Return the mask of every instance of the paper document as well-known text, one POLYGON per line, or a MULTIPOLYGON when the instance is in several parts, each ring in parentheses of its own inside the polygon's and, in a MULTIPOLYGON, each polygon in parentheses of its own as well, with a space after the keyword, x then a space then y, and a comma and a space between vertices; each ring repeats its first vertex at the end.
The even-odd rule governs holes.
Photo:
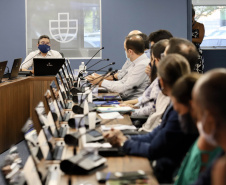
POLYGON ((124 107, 118 106, 116 107, 98 107, 96 110, 99 112, 130 112, 134 111, 134 109, 130 107, 124 107))
POLYGON ((86 143, 84 146, 84 148, 110 148, 113 146, 109 143, 102 143, 97 142, 93 143, 86 143))
POLYGON ((133 125, 125 125, 117 124, 115 125, 102 125, 101 128, 102 131, 108 131, 112 128, 119 130, 136 130, 137 128, 133 125))
POLYGON ((100 113, 99 116, 103 119, 123 119, 124 117, 120 114, 118 113, 120 112, 111 112, 109 113, 100 113))

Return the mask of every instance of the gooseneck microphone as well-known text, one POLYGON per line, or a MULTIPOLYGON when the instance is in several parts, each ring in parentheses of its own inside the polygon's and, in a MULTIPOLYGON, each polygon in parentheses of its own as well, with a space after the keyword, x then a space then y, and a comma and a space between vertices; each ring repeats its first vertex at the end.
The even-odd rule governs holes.
MULTIPOLYGON (((65 135, 64 139, 65 143, 71 146, 78 146, 78 142, 79 138, 80 138, 84 135, 88 134, 92 129, 87 129, 85 133, 81 134, 78 132, 67 134, 65 135)), ((89 115, 87 114, 86 113, 83 117, 82 116, 78 122, 76 122, 75 118, 73 118, 69 119, 68 124, 70 128, 76 128, 74 129, 80 128, 84 126, 84 124, 82 124, 83 119, 87 116, 89 115)), ((96 128, 98 128, 102 126, 114 121, 114 120, 118 119, 118 116, 113 119, 108 120, 97 125, 96 124, 96 128)), ((120 117, 122 114, 122 116, 131 112, 132 111, 127 111, 121 114, 120 113, 120 117)))
POLYGON ((83 114, 83 108, 81 108, 81 106, 83 103, 88 97, 88 96, 96 86, 97 85, 103 80, 108 73, 112 71, 112 68, 109 68, 108 72, 106 73, 102 76, 101 76, 102 78, 95 84, 93 86, 90 90, 90 93, 84 95, 86 96, 83 100, 82 98, 84 94, 83 92, 81 96, 81 101, 79 105, 75 105, 72 107, 72 111, 77 114, 83 114))
POLYGON ((85 64, 84 69, 85 71, 85 66, 87 66, 92 59, 103 49, 105 48, 103 47, 101 48, 93 55, 89 61, 85 64))
MULTIPOLYGON (((84 85, 88 84, 88 83, 103 77, 103 75, 98 76, 100 77, 94 78, 94 79, 84 83, 80 88, 82 89, 84 85)), ((107 77, 112 75, 116 73, 118 70, 115 70, 113 71, 106 76, 107 77)), ((87 85, 89 86, 93 85, 91 84, 87 85)), ((109 71, 109 70, 108 69, 108 71, 109 71)))
MULTIPOLYGON (((91 73, 90 75, 99 71, 107 67, 115 64, 115 62, 113 62, 109 64, 91 73)), ((108 72, 109 72, 109 71, 108 70, 108 72)))
POLYGON ((109 61, 111 59, 108 58, 106 59, 102 59, 92 65, 85 70, 87 70, 94 66, 102 61, 109 61))
POLYGON ((83 77, 82 76, 83 71, 85 71, 85 68, 89 63, 97 54, 98 53, 103 49, 105 48, 103 47, 99 49, 91 58, 91 60, 90 58, 84 66, 84 69, 79 72, 78 77, 79 78, 83 77))
POLYGON ((27 62, 31 60, 35 57, 41 53, 41 51, 38 52, 38 53, 26 61, 22 63, 20 67, 20 71, 22 71, 22 66, 27 63, 27 62))

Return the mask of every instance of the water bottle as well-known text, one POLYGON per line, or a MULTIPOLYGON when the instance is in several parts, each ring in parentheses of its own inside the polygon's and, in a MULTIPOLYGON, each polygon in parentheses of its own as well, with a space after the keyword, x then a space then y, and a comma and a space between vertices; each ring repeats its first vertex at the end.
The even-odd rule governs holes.
POLYGON ((81 62, 81 65, 79 67, 79 72, 84 70, 85 71, 86 70, 86 66, 85 66, 84 62, 81 62))

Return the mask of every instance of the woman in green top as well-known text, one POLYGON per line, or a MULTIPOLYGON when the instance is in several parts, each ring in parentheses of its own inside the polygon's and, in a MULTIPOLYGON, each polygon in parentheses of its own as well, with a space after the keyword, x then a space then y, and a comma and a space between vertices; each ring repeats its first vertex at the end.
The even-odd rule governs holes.
MULTIPOLYGON (((199 129, 199 125, 197 125, 199 133, 199 137, 190 149, 186 155, 182 163, 177 175, 175 179, 175 185, 187 185, 191 184, 197 180, 199 175, 211 162, 214 158, 221 150, 221 149, 213 144, 207 143, 203 136, 203 132, 199 129)), ((192 112, 191 103, 192 105, 191 94, 192 90, 195 83, 198 79, 200 75, 194 73, 185 76, 179 79, 176 83, 173 88, 171 97, 174 107, 174 109, 178 112, 182 130, 186 133, 196 133, 197 129, 192 117, 195 117, 195 113, 192 112)))

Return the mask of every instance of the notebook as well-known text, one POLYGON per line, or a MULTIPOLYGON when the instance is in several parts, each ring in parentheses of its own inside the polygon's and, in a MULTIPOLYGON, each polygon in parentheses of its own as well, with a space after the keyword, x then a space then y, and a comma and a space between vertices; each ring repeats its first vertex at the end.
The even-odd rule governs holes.
POLYGON ((37 76, 55 76, 59 70, 65 62, 65 59, 63 58, 35 58, 33 59, 34 63, 34 75, 37 76))

